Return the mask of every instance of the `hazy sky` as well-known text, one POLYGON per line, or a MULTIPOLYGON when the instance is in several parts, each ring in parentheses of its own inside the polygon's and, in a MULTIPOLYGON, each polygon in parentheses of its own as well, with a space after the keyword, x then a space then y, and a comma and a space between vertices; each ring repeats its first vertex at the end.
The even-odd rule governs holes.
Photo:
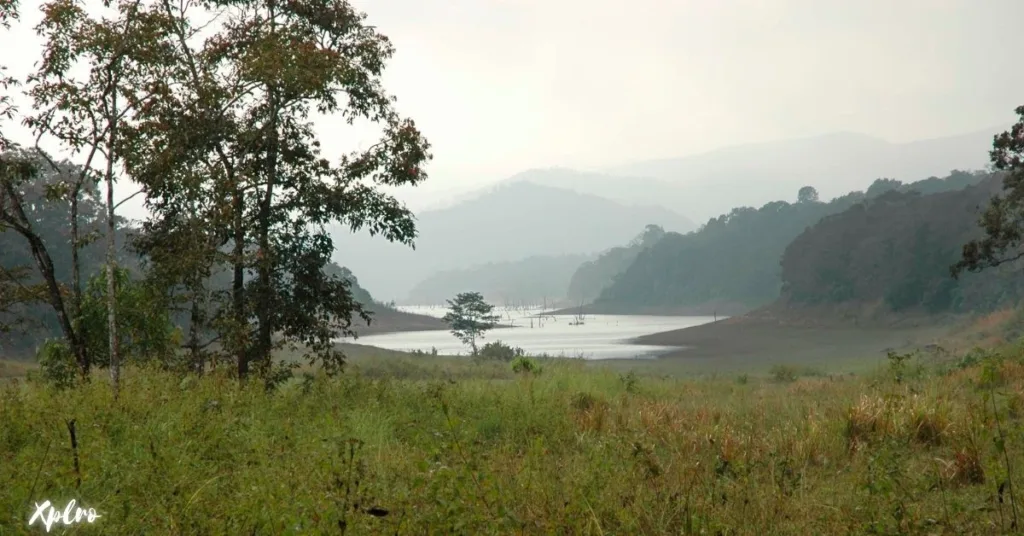
MULTIPOLYGON (((386 76, 386 84, 399 99, 399 109, 416 120, 434 146, 430 185, 420 194, 402 195, 414 206, 446 189, 473 187, 533 167, 560 166, 592 168, 634 160, 687 155, 727 145, 818 134, 838 130, 863 132, 893 141, 935 137, 1013 122, 1012 108, 1024 102, 1024 76, 1016 37, 1024 12, 1023 0, 528 0, 354 0, 380 30, 391 37, 398 49, 386 76)), ((19 74, 30 70, 39 50, 30 28, 38 18, 36 1, 22 0, 25 23, 15 32, 0 35, 0 60, 19 74)), ((337 120, 320 122, 325 144, 337 152, 369 142, 337 120)))

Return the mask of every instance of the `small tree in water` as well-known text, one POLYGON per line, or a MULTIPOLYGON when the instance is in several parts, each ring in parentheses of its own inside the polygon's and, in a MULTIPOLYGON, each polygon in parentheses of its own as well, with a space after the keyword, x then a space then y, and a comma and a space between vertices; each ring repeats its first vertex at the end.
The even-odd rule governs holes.
POLYGON ((450 325, 452 334, 458 338, 462 343, 470 346, 473 356, 479 354, 475 340, 483 338, 486 331, 495 327, 500 317, 493 313, 494 306, 485 302, 482 295, 478 292, 459 293, 454 300, 447 300, 450 310, 442 319, 450 325))

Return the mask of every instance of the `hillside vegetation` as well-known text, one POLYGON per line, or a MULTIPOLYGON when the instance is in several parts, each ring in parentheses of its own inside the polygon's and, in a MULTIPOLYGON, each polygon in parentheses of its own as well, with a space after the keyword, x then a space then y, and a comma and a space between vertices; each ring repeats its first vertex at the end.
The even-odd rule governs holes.
POLYGON ((981 183, 964 189, 923 195, 918 191, 891 191, 823 219, 798 236, 786 249, 782 259, 783 300, 790 305, 831 305, 855 303, 869 304, 878 303, 893 311, 955 312, 988 311, 1017 302, 1023 289, 1018 267, 1011 265, 983 274, 966 274, 957 280, 950 277, 950 267, 960 259, 963 245, 983 234, 978 225, 980 208, 1002 189, 1002 174, 984 177, 981 183))
POLYGON ((725 215, 710 220, 698 230, 688 234, 670 233, 653 247, 645 251, 595 300, 595 304, 627 306, 661 306, 690 307, 723 303, 744 305, 754 308, 770 303, 779 297, 782 284, 780 262, 786 249, 795 238, 824 217, 842 212, 891 190, 928 192, 955 191, 982 180, 982 174, 955 172, 944 179, 933 178, 905 185, 896 180, 880 179, 864 192, 854 192, 825 203, 811 195, 795 203, 777 201, 756 209, 750 207, 738 208, 725 215))

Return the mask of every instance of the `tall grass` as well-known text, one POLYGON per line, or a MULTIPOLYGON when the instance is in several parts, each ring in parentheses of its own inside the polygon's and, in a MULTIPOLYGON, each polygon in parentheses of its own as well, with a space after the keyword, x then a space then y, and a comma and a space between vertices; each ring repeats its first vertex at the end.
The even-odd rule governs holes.
POLYGON ((217 374, 198 379, 140 370, 127 374, 117 403, 103 380, 63 392, 23 379, 0 386, 0 534, 40 532, 27 526, 33 503, 49 500, 60 506, 73 499, 103 515, 92 524, 74 525, 73 532, 112 534, 437 534, 808 534, 1013 533, 1008 483, 1021 483, 1024 369, 1015 350, 985 363, 894 377, 888 369, 863 377, 821 375, 776 381, 772 378, 677 379, 622 373, 573 361, 544 360, 539 373, 513 373, 509 364, 431 365, 432 360, 375 367, 371 362, 335 380, 311 373, 268 394, 258 382, 246 387, 217 374), (67 425, 73 419, 76 431, 78 471, 67 425))

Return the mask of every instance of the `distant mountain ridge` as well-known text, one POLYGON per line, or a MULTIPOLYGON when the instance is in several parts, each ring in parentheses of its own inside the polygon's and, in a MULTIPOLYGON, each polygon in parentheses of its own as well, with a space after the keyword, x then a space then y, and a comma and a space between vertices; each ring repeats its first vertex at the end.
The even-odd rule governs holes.
POLYGON ((443 304, 458 293, 470 291, 480 292, 488 302, 496 304, 536 305, 546 304, 553 306, 563 305, 571 279, 580 265, 594 259, 595 255, 576 254, 557 256, 534 256, 516 261, 489 263, 464 269, 440 271, 419 282, 405 298, 404 303, 419 305, 432 305, 443 304))
POLYGON ((558 167, 527 170, 475 190, 452 193, 451 200, 469 200, 504 184, 526 181, 602 197, 625 204, 663 206, 701 223, 738 206, 760 206, 779 198, 780 193, 794 191, 807 184, 816 187, 824 201, 858 190, 865 190, 876 178, 894 178, 906 183, 932 176, 946 176, 953 170, 980 170, 986 168, 993 136, 1007 128, 1003 125, 961 134, 897 143, 855 132, 835 132, 820 135, 730 146, 688 156, 645 160, 611 166, 600 170, 586 171, 558 167))
POLYGON ((366 232, 354 233, 337 225, 332 233, 335 243, 335 260, 359 275, 360 283, 376 296, 389 300, 402 299, 422 280, 439 271, 460 269, 487 263, 516 261, 533 256, 588 255, 625 243, 648 224, 660 225, 668 231, 687 232, 694 226, 688 218, 663 207, 627 205, 598 196, 522 181, 502 185, 444 210, 418 213, 416 249, 370 237, 366 232))
POLYGON ((867 188, 874 179, 886 177, 909 182, 932 176, 945 176, 952 170, 981 170, 987 166, 987 157, 994 135, 1005 130, 1005 125, 963 134, 903 143, 893 143, 860 133, 840 132, 817 136, 727 147, 687 157, 649 160, 605 168, 605 173, 659 180, 676 187, 676 197, 663 196, 663 204, 701 221, 737 206, 759 206, 777 199, 780 192, 793 191, 802 186, 809 185, 816 187, 824 200, 867 188))

